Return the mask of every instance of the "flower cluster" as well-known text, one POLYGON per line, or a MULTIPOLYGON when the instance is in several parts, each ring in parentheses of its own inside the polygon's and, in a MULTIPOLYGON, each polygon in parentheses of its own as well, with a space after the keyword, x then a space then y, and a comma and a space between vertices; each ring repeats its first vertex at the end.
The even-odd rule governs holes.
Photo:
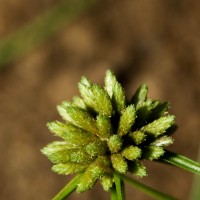
POLYGON ((146 169, 142 162, 145 159, 150 160, 159 159, 164 153, 164 147, 173 143, 173 139, 169 136, 174 124, 174 116, 168 114, 169 103, 162 103, 158 100, 152 100, 147 97, 148 88, 146 84, 142 84, 135 93, 130 101, 126 99, 124 91, 121 85, 111 71, 107 70, 105 78, 105 86, 103 87, 93 83, 85 77, 82 78, 78 85, 81 97, 75 96, 72 103, 65 101, 57 107, 59 113, 65 121, 63 122, 55 121, 48 124, 48 128, 57 136, 61 137, 63 141, 56 141, 48 145, 42 149, 42 153, 46 155, 54 164, 52 170, 60 174, 74 174, 72 173, 82 174, 76 190, 79 192, 83 192, 93 187, 97 180, 101 181, 104 190, 109 191, 113 185, 113 177, 114 172, 124 174, 129 171, 136 176, 142 177, 147 175, 146 169))

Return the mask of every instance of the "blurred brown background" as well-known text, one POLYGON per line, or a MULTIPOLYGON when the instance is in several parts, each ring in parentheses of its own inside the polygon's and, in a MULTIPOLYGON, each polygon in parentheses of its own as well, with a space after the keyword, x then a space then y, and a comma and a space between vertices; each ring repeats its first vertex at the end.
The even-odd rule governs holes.
MULTIPOLYGON (((200 2, 193 0, 176 0, 170 1, 150 0, 120 1, 102 0, 97 2, 88 9, 66 23, 54 34, 47 40, 43 41, 37 48, 33 48, 1 66, 0 71, 0 179, 1 200, 20 200, 24 199, 35 200, 49 200, 65 185, 70 178, 53 173, 50 169, 52 165, 40 152, 41 148, 55 139, 46 127, 46 122, 60 119, 55 106, 65 99, 71 100, 73 96, 78 94, 77 83, 82 75, 89 77, 92 81, 103 84, 105 71, 108 67, 113 70, 123 85, 129 97, 133 94, 135 90, 143 81, 149 85, 149 96, 156 99, 167 100, 171 103, 171 113, 175 114, 179 128, 174 137, 176 142, 169 149, 196 160, 200 143, 200 41, 200 2)), ((0 0, 0 43, 18 30, 31 23, 37 17, 54 8, 61 1, 51 0, 0 0)), ((168 193, 179 199, 189 199, 192 187, 193 175, 177 168, 155 163, 145 162, 148 167, 149 175, 141 181, 164 192, 168 193)), ((109 195, 104 192, 99 184, 94 189, 82 195, 73 194, 69 199, 74 200, 82 199, 89 200, 109 199, 109 195)), ((127 200, 136 199, 147 200, 151 198, 127 185, 127 200)))

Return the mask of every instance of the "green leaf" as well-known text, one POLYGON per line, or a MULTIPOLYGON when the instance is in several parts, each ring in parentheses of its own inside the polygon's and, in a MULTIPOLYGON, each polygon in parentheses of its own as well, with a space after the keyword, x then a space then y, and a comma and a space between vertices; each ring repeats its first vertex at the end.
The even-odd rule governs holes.
POLYGON ((111 154, 111 160, 113 168, 118 172, 122 174, 125 174, 126 173, 128 169, 128 165, 126 161, 122 156, 121 154, 111 154))
POLYGON ((143 102, 146 100, 148 91, 148 86, 146 84, 142 84, 137 90, 133 97, 132 96, 131 103, 135 105, 136 108, 143 102))
POLYGON ((112 100, 113 105, 115 109, 116 109, 119 114, 123 111, 126 105, 126 100, 125 93, 121 85, 117 80, 113 73, 109 70, 106 71, 105 84, 105 89, 109 95, 112 100))
POLYGON ((59 174, 67 175, 69 174, 73 174, 75 173, 84 171, 88 166, 89 165, 83 164, 79 164, 70 162, 68 163, 64 163, 66 164, 61 163, 54 165, 52 168, 53 171, 59 174))
POLYGON ((88 80, 84 77, 83 77, 80 82, 79 85, 79 90, 82 97, 87 106, 91 108, 97 113, 99 113, 106 116, 111 116, 112 114, 112 104, 108 94, 107 93, 103 88, 96 84, 91 84, 89 85, 86 80, 88 80))
POLYGON ((123 149, 122 154, 122 156, 129 160, 133 160, 138 159, 141 155, 141 149, 139 147, 135 146, 131 146, 133 145, 129 146, 123 149))
POLYGON ((119 125, 117 133, 118 135, 123 136, 127 134, 131 129, 131 128, 133 125, 135 121, 136 115, 136 114, 135 110, 134 105, 131 105, 127 107, 123 112, 120 118, 119 125))
POLYGON ((160 119, 155 120, 151 123, 148 124, 140 129, 140 131, 144 132, 145 134, 150 135, 155 137, 159 137, 158 136, 163 134, 166 130, 174 124, 175 118, 174 116, 170 115, 166 116, 165 116, 158 118, 160 119))
POLYGON ((103 115, 98 115, 96 120, 98 131, 98 136, 103 140, 107 140, 110 136, 112 133, 112 127, 111 123, 110 118, 107 117, 103 115))
POLYGON ((112 135, 109 139, 107 143, 110 151, 113 153, 116 153, 121 149, 123 142, 120 136, 118 135, 112 135))
POLYGON ((97 158, 93 163, 92 162, 86 170, 81 178, 77 188, 77 192, 79 193, 84 192, 89 189, 93 187, 97 180, 104 175, 107 171, 110 163, 108 158, 104 156, 105 157, 101 157, 97 158))
POLYGON ((57 136, 62 137, 65 141, 66 139, 67 144, 73 147, 74 147, 87 144, 92 141, 98 138, 93 134, 83 130, 83 129, 77 127, 71 124, 64 124, 60 122, 56 121, 55 122, 51 122, 47 124, 47 125, 51 132, 55 133, 57 136))
POLYGON ((59 113, 63 118, 63 119, 80 128, 88 132, 95 134, 98 132, 94 118, 87 112, 79 108, 72 105, 71 103, 67 102, 63 102, 62 104, 57 107, 59 113))

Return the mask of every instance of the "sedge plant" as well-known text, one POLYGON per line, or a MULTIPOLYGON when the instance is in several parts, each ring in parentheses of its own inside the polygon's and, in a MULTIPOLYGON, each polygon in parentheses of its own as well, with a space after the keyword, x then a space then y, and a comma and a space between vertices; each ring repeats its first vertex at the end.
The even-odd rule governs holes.
POLYGON ((73 102, 64 101, 56 107, 63 120, 51 122, 47 124, 50 131, 62 140, 52 142, 41 150, 53 164, 52 170, 57 173, 65 175, 72 174, 76 176, 52 199, 57 200, 65 199, 74 191, 81 193, 93 188, 96 182, 100 181, 104 190, 111 193, 111 200, 125 200, 124 185, 124 181, 128 182, 136 188, 157 199, 176 199, 147 186, 137 181, 137 179, 147 176, 148 172, 143 162, 144 160, 157 161, 170 164, 200 175, 200 164, 183 156, 164 149, 175 141, 170 137, 176 128, 174 115, 168 114, 169 104, 158 100, 153 100, 147 97, 148 89, 146 84, 141 85, 130 100, 126 98, 124 90, 111 70, 106 70, 105 83, 103 87, 97 84, 92 83, 89 79, 83 76, 78 84, 80 95, 73 98, 73 102), (126 176, 128 172, 131 176, 126 176))

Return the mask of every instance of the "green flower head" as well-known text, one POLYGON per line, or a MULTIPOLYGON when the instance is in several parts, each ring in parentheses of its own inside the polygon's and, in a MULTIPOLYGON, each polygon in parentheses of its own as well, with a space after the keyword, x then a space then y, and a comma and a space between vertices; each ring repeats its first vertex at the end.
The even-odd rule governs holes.
POLYGON ((79 182, 76 188, 77 192, 83 192, 93 187, 97 180, 101 181, 104 190, 109 191, 113 185, 114 179, 114 172, 125 174, 129 172, 140 178, 147 175, 146 169, 142 162, 144 160, 153 160, 158 159, 165 153, 164 148, 174 142, 170 135, 174 126, 175 117, 168 114, 169 104, 147 98, 148 89, 146 84, 142 84, 137 90, 130 101, 126 99, 124 90, 111 71, 107 70, 105 78, 105 83, 104 87, 93 83, 85 77, 82 77, 78 85, 80 93, 80 97, 74 97, 73 102, 65 101, 57 107, 59 113, 62 117, 64 122, 57 121, 48 123, 48 127, 52 133, 61 138, 63 140, 53 142, 42 149, 42 153, 46 155, 54 164, 52 170, 60 174, 82 174, 79 182))

